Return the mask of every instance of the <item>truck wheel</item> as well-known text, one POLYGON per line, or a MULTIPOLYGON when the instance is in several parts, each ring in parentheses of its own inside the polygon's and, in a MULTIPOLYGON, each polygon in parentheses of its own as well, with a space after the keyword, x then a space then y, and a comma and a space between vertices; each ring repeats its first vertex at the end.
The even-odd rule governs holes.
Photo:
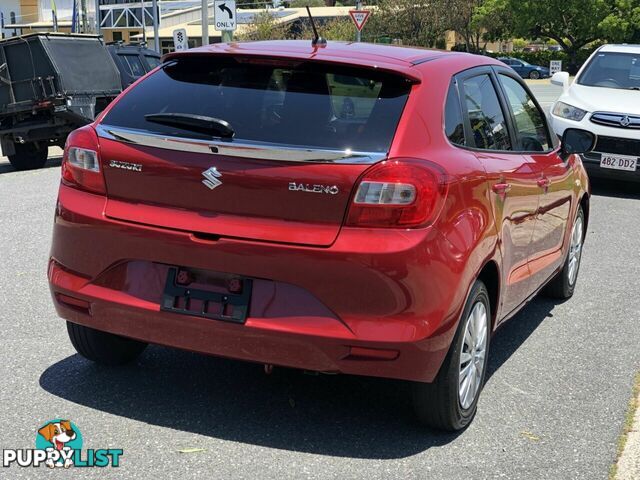
POLYGON ((67 329, 70 340, 77 352, 87 359, 100 364, 113 366, 128 363, 134 360, 143 352, 147 345, 146 343, 76 324, 67 321, 67 329))
POLYGON ((24 144, 14 143, 15 149, 15 154, 8 156, 10 162, 15 169, 21 171, 42 168, 45 164, 47 160, 48 150, 46 144, 33 142, 24 144))
POLYGON ((417 382, 413 384, 413 406, 419 422, 428 427, 448 431, 458 431, 469 425, 476 412, 478 399, 483 386, 487 368, 491 326, 491 312, 488 292, 483 282, 477 280, 473 286, 469 295, 452 344, 438 375, 433 383, 423 383, 417 382))

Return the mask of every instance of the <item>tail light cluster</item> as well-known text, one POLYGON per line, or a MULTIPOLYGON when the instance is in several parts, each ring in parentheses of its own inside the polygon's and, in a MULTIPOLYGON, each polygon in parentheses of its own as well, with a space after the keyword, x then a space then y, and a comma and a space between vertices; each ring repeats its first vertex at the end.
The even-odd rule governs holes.
POLYGON ((88 125, 74 131, 68 136, 64 151, 62 166, 62 182, 67 185, 71 186, 94 193, 102 194, 106 194, 105 182, 101 169, 97 135, 92 126, 88 125))
POLYGON ((424 226, 433 221, 444 201, 447 187, 444 172, 436 165, 411 159, 391 159, 375 165, 365 173, 358 186, 347 216, 346 225, 360 227, 403 228, 416 228, 424 226))

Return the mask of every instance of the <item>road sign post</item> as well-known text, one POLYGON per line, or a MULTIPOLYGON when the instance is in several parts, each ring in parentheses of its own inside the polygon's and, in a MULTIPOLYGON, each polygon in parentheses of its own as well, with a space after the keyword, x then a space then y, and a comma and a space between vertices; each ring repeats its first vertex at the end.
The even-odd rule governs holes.
POLYGON ((361 10, 359 6, 361 2, 358 2, 358 8, 355 10, 350 10, 349 14, 356 27, 357 31, 356 37, 356 41, 359 42, 361 41, 361 32, 369 17, 372 11, 366 10, 361 10))
POLYGON ((555 73, 562 71, 562 61, 560 60, 551 60, 550 62, 550 66, 549 71, 551 76, 555 73))
POLYGON ((222 40, 224 42, 229 42, 233 40, 233 33, 237 28, 236 4, 235 0, 214 0, 214 20, 215 28, 221 32, 222 40))
POLYGON ((208 22, 208 0, 202 0, 201 11, 201 18, 202 40, 202 45, 209 45, 208 22))
POLYGON ((173 31, 173 35, 174 47, 175 51, 183 51, 188 49, 188 39, 186 29, 182 28, 183 29, 177 29, 173 31))
MULTIPOLYGON (((162 52, 159 39, 159 16, 157 0, 152 0, 153 17, 152 15, 153 22, 154 42, 154 48, 156 52, 160 53, 162 52)), ((144 6, 143 8, 143 20, 144 18, 144 6)))

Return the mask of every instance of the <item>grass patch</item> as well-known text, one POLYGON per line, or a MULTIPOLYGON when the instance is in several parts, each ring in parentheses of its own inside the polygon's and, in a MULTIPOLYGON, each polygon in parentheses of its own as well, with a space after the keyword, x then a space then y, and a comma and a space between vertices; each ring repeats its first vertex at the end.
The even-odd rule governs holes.
POLYGON ((635 414, 636 411, 639 406, 638 397, 640 393, 640 372, 638 372, 635 377, 632 390, 632 395, 630 399, 624 421, 622 433, 618 440, 617 449, 616 462, 611 467, 609 473, 609 480, 615 480, 617 473, 617 464, 626 444, 628 435, 632 428, 635 414))

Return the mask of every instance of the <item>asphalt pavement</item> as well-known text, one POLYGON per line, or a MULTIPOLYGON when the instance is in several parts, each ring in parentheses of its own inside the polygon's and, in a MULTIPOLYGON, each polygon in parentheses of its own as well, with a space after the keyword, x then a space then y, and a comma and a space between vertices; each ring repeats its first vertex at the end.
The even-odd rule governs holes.
MULTIPOLYGON (((86 448, 123 448, 122 466, 107 472, 96 467, 74 472, 47 472, 55 477, 108 478, 256 478, 299 479, 303 478, 548 479, 605 479, 616 456, 616 443, 622 428, 634 374, 640 367, 640 297, 638 293, 640 237, 640 187, 601 183, 595 186, 586 244, 575 297, 562 304, 538 297, 496 333, 491 346, 488 379, 474 423, 465 431, 457 435, 429 432, 414 425, 405 382, 345 376, 308 376, 296 371, 276 370, 268 377, 261 366, 152 346, 134 365, 121 368, 98 367, 76 355, 67 338, 64 322, 57 318, 47 289, 46 270, 61 158, 53 156, 43 170, 15 173, 4 159, 0 159, 0 319, 2 329, 0 373, 0 448, 34 448, 37 427, 51 418, 69 418, 81 429, 86 448)), ((0 472, 0 478, 38 478, 45 473, 14 466, 0 472)))
POLYGON ((539 80, 527 80, 526 82, 529 88, 536 98, 541 107, 548 113, 553 103, 555 102, 562 92, 562 87, 551 85, 549 79, 541 79, 539 80))

